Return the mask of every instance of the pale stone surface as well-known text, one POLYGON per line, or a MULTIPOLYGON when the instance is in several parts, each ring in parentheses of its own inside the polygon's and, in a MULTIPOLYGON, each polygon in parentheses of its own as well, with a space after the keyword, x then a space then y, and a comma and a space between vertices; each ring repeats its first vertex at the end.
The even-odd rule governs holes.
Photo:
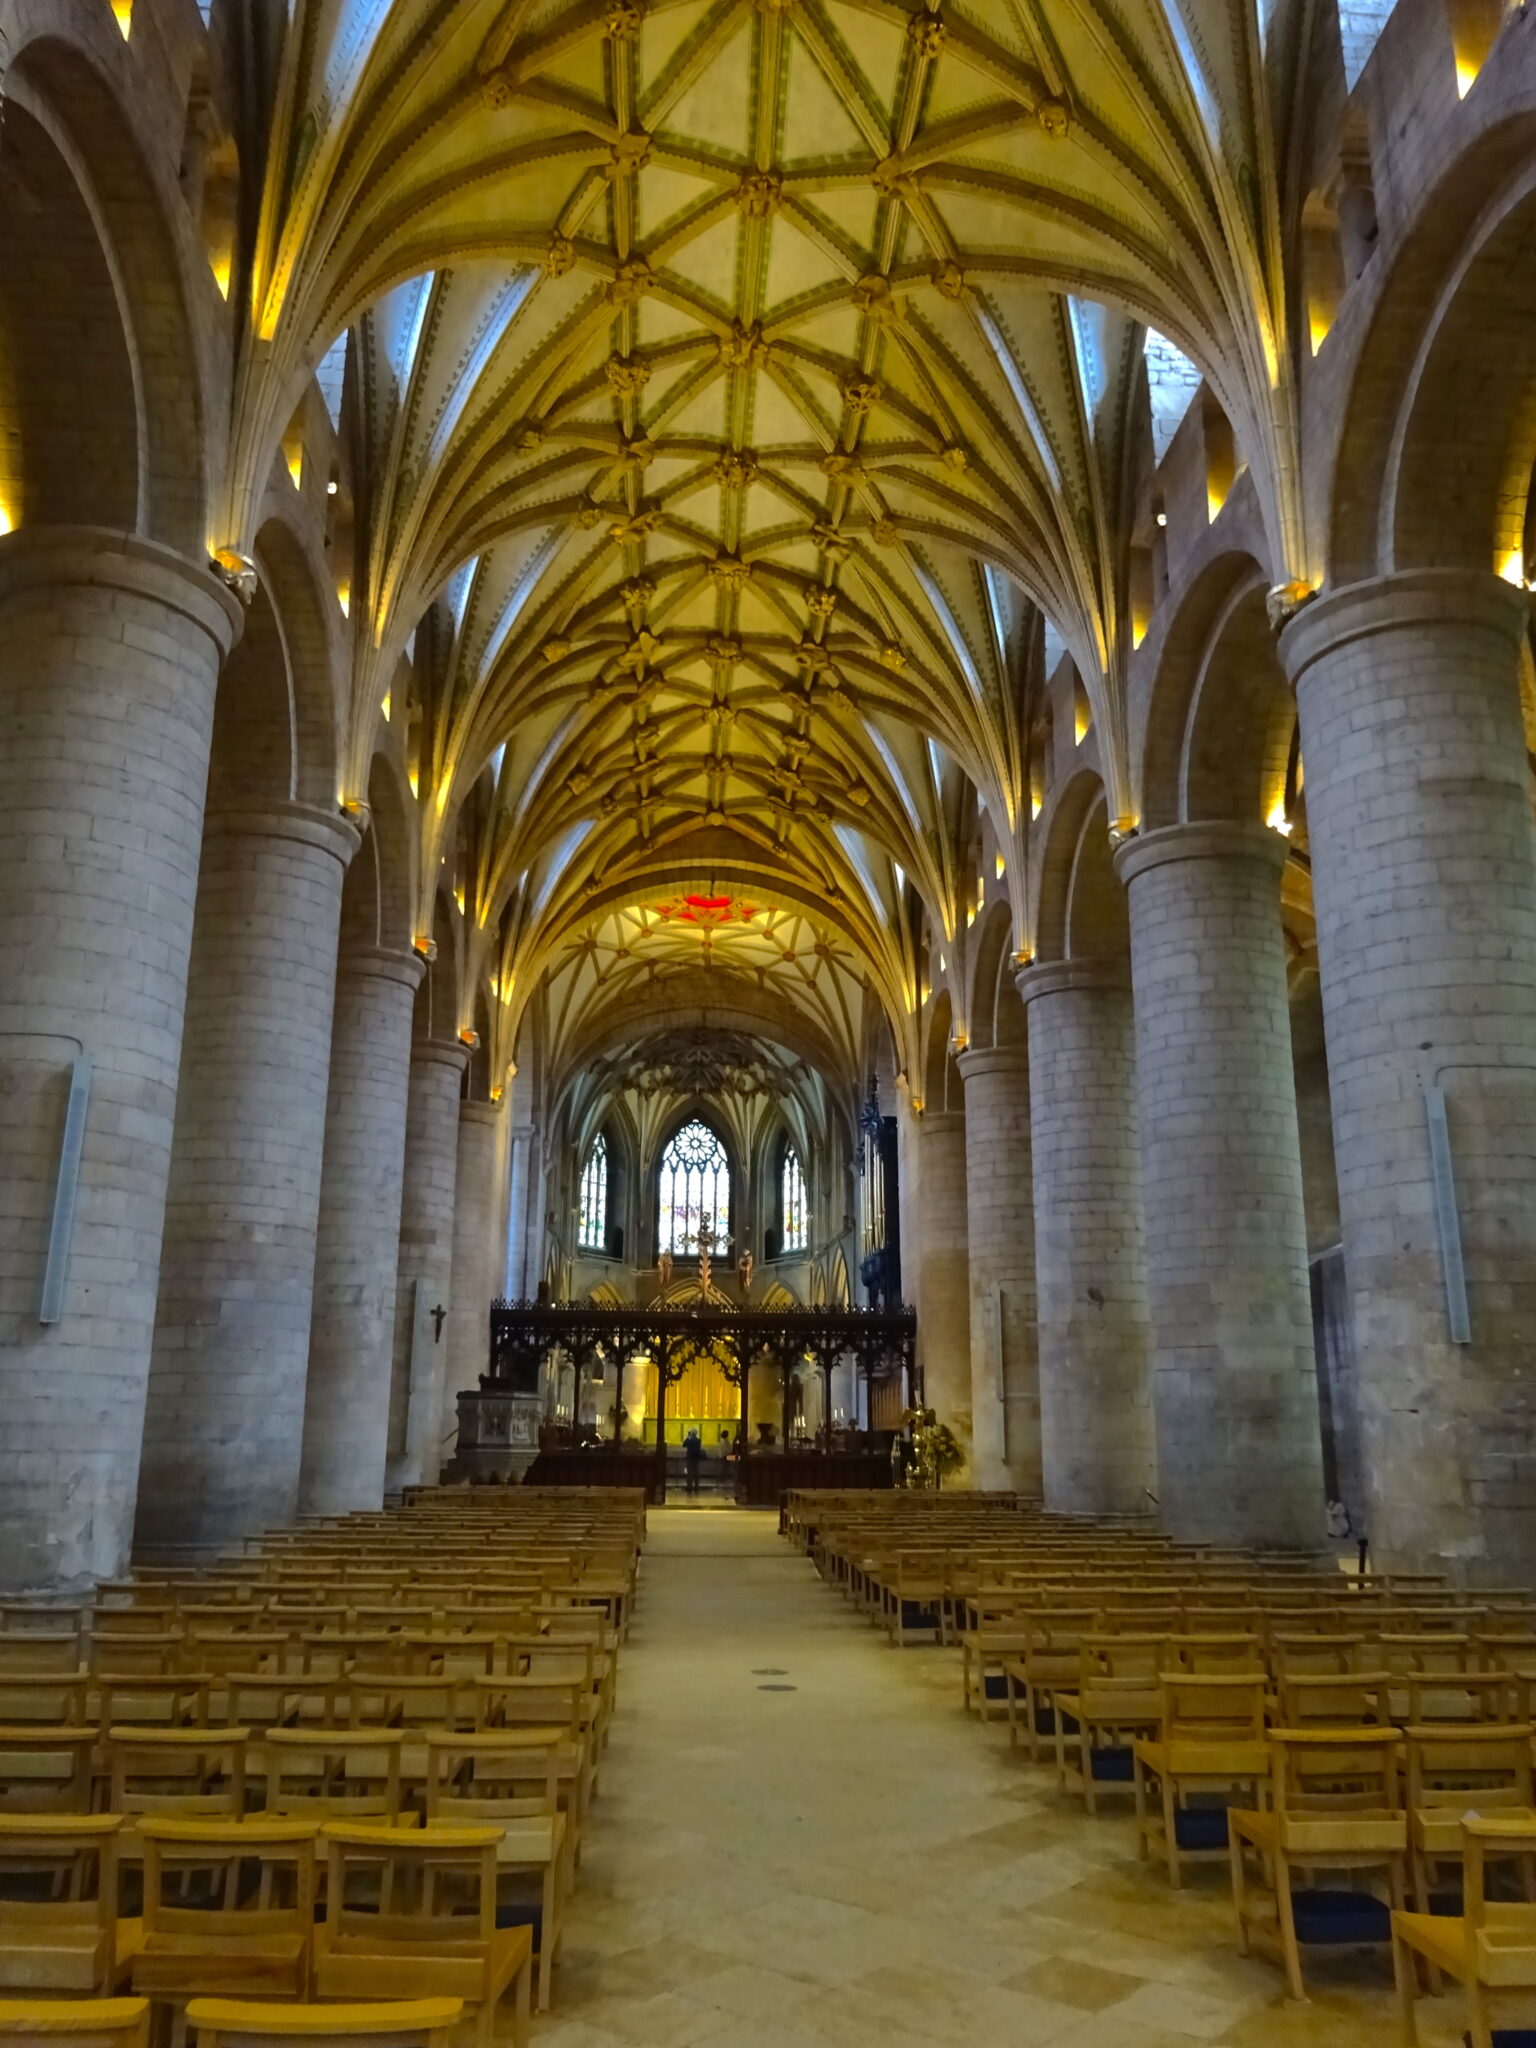
POLYGON ((239 632, 239 608, 206 572, 158 545, 92 529, 21 530, 0 540, 0 1132, 0 1587, 72 1586, 125 1568, 131 1537, 157 1287, 218 663, 239 632), (45 1328, 37 1320, 72 1059, 81 1046, 94 1066, 61 1320, 45 1328))
MULTIPOLYGON (((634 1629, 623 1654, 618 1709, 555 1981, 554 2009, 536 2037, 553 2048, 908 2048, 916 2042, 1003 2048, 1399 2048, 1388 1969, 1374 1957, 1309 1958, 1309 2004, 1289 2007, 1275 1967, 1237 1954, 1226 1870, 1196 1867, 1179 1893, 1137 1858, 1127 1803, 1092 1821, 1055 1794, 1053 1776, 1011 1753, 1000 1722, 984 1728, 961 1712, 958 1654, 933 1648, 889 1649, 776 1537, 773 1517, 709 1506, 652 1512, 634 1629)), ((1420 2003, 1425 2048, 1451 2048, 1460 2009, 1452 1997, 1420 2003)))
POLYGON ((448 1354, 445 1328, 437 1330, 431 1311, 450 1306, 460 1084, 469 1049, 457 1039, 419 1041, 411 1051, 399 1242, 387 1478, 391 1487, 435 1479, 445 1456, 441 1423, 448 1354))
POLYGON ((1198 822, 1166 828, 1127 842, 1115 859, 1130 905, 1140 1135, 1160 1516, 1167 1533, 1182 1541, 1315 1548, 1325 1529, 1316 1372, 1279 887, 1288 848, 1283 837, 1263 826, 1198 822))
POLYGON ((1449 1559, 1481 1578, 1503 1572, 1526 1584, 1536 1575, 1536 856, 1518 677, 1528 598, 1492 576, 1422 571, 1346 588, 1303 609, 1280 643, 1298 693, 1346 1267, 1354 1314, 1371 1535, 1384 1561, 1449 1559), (1451 1343, 1432 1186, 1424 1085, 1444 1086, 1473 1332, 1470 1346, 1451 1343))
POLYGON ((506 1119, 499 1104, 466 1100, 459 1104, 450 1308, 445 1334, 448 1350, 440 1433, 445 1445, 457 1428, 457 1392, 478 1390, 480 1376, 488 1369, 489 1305, 500 1284, 493 1276, 494 1241, 500 1217, 497 1196, 499 1159, 505 1143, 506 1119))
POLYGON ((291 804, 222 814, 208 825, 199 884, 156 1327, 146 1406, 136 1552, 146 1558, 204 1555, 291 1520, 297 1508, 342 883, 358 834, 339 816, 291 804))
POLYGON ((925 1401, 952 1430, 970 1462, 972 1451, 972 1399, 970 1337, 970 1281, 967 1233, 966 1116, 960 1111, 926 1114, 916 1122, 922 1195, 917 1213, 906 1217, 906 1245, 917 1260, 922 1307, 918 1338, 925 1401))
POLYGON ((1042 1488, 1028 1055, 1024 1045, 962 1051, 956 1059, 966 1087, 967 1205, 970 1282, 970 1321, 975 1481, 981 1487, 1011 1488, 1038 1497, 1042 1488))
POLYGON ((1028 1008, 1042 1452, 1045 1503, 1051 1508, 1080 1513, 1147 1511, 1155 1470, 1132 1008, 1128 971, 1117 963, 1089 960, 1043 964, 1020 973, 1018 989, 1028 1008))
POLYGON ((301 1511, 331 1514, 378 1508, 384 1495, 413 1001, 424 967, 420 957, 381 947, 349 945, 339 959, 317 1241, 300 1489, 301 1511))

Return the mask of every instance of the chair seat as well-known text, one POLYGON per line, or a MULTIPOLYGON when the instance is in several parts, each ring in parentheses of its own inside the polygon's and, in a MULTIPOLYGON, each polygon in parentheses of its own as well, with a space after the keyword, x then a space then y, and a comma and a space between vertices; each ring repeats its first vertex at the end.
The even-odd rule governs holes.
POLYGON ((132 1963, 134 1991, 149 1996, 235 1995, 249 1988, 276 1994, 301 1995, 305 1987, 308 1943, 302 1935, 272 1935, 257 1943, 232 1940, 227 1931, 219 1935, 177 1935, 173 1942, 150 1935, 132 1963))
POLYGON ((381 1999, 445 1995, 478 2001, 485 1997, 494 2003, 519 1971, 532 1963, 535 1932, 528 1926, 498 1929, 487 1946, 476 1937, 463 1941, 395 1942, 376 1948, 351 1940, 324 1948, 316 1958, 315 1987, 320 1998, 364 1996, 381 1999))
POLYGON ((1270 1765, 1267 1747, 1263 1742, 1177 1740, 1169 1744, 1154 1738, 1138 1738, 1132 1748, 1147 1769, 1159 1776, 1216 1777, 1239 1783, 1268 1777, 1270 1765))

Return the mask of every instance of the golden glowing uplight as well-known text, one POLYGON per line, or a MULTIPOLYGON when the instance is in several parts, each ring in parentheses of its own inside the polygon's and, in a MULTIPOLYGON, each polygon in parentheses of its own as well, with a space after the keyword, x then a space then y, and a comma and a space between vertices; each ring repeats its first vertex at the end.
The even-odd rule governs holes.
POLYGON ((226 252, 211 259, 210 267, 217 288, 222 298, 228 300, 231 277, 231 256, 226 252))
POLYGON ((1283 796, 1276 799, 1265 820, 1269 828, 1287 836, 1292 832, 1292 824, 1286 813, 1283 796))
POLYGON ((389 722, 391 718, 392 704, 392 693, 387 691, 381 701, 380 707, 382 716, 385 722, 389 722))
POLYGON ((995 858, 995 875, 997 880, 1001 881, 1005 874, 1005 860, 1003 854, 999 852, 995 858))
POLYGON ((419 770, 413 766, 407 772, 407 778, 413 798, 419 798, 419 770))
POLYGON ((0 497, 0 535, 8 534, 15 529, 15 519, 10 506, 4 499, 0 497))
POLYGON ((302 487, 304 463, 303 443, 295 440, 286 450, 286 465, 293 486, 297 489, 302 487))
POLYGON ((350 582, 338 582, 337 589, 337 601, 344 616, 349 616, 351 595, 350 582))
POLYGON ((1520 546, 1508 550, 1499 561, 1497 572, 1502 579, 1518 587, 1524 587, 1526 581, 1524 555, 1520 546))
POLYGON ((132 22, 132 0, 110 0, 113 15, 121 34, 125 41, 130 38, 132 22))

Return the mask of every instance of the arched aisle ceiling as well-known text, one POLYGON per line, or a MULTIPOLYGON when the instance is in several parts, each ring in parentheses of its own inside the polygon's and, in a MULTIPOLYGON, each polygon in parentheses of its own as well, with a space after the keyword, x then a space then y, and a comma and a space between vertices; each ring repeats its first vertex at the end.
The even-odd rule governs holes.
POLYGON ((454 643, 423 746, 424 872, 434 873, 457 807, 495 760, 498 819, 477 886, 476 921, 488 930, 517 898, 562 931, 580 894, 699 836, 808 890, 862 898, 855 924, 883 915, 896 861, 946 922, 945 782, 969 776, 1005 835, 1020 830, 1024 771, 1009 643, 1030 599, 1057 624, 1091 691, 1110 782, 1126 778, 1123 725, 1125 438, 1142 319, 1195 358, 1227 406, 1271 524, 1276 559, 1300 565, 1273 191, 1257 29, 1241 0, 997 0, 968 10, 863 0, 297 0, 254 271, 230 531, 241 533, 295 396, 338 331, 359 323, 370 473, 349 771, 356 783, 398 653, 429 604, 445 605, 454 643))

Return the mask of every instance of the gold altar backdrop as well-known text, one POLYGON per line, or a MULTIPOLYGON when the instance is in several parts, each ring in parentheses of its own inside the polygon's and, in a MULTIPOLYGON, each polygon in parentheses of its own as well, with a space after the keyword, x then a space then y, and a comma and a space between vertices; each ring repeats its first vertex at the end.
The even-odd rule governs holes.
MULTIPOLYGON (((692 1360, 681 1378, 668 1389, 667 1408, 669 1422, 681 1419, 737 1423, 740 1413, 740 1389, 725 1378, 718 1357, 708 1356, 692 1360)), ((626 1374, 626 1404, 629 1410, 629 1427, 637 1432, 646 1424, 653 1430, 659 1401, 657 1369, 653 1361, 634 1361, 626 1374)))

